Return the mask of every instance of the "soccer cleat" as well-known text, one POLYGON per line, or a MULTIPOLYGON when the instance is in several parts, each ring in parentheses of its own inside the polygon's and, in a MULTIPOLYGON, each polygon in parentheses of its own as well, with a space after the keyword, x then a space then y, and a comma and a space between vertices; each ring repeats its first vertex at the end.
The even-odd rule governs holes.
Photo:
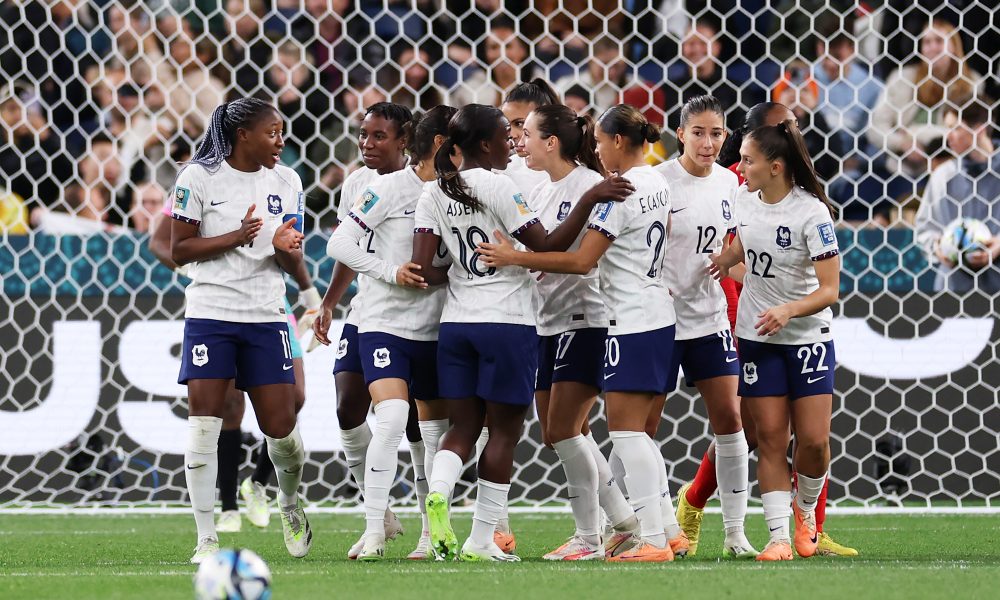
POLYGON ((733 534, 732 539, 728 535, 725 541, 722 554, 722 558, 726 559, 745 560, 751 560, 757 557, 759 553, 746 538, 742 533, 740 534, 733 534))
POLYGON ((687 555, 692 556, 696 555, 699 542, 701 525, 704 514, 704 509, 695 507, 688 502, 686 498, 686 494, 692 484, 688 483, 681 487, 678 493, 678 499, 676 513, 677 520, 681 528, 688 539, 688 546, 687 555))
POLYGON ((416 547, 406 558, 410 560, 426 560, 433 559, 433 553, 431 547, 431 539, 429 531, 423 531, 416 547))
POLYGON ((498 528, 494 533, 493 539, 495 544, 504 552, 508 554, 514 554, 516 547, 516 540, 513 533, 508 531, 502 531, 498 528))
POLYGON ((282 507, 280 514, 286 548, 293 557, 301 558, 307 555, 311 547, 312 539, 312 530, 302 508, 297 504, 288 508, 282 507))
POLYGON ((639 538, 634 532, 628 531, 613 531, 606 538, 604 545, 605 557, 609 559, 636 546, 640 542, 639 538))
POLYGON ((788 540, 783 540, 779 541, 771 541, 756 557, 755 561, 788 561, 793 560, 791 546, 788 540))
POLYGON ((426 498, 425 502, 430 530, 432 551, 436 559, 440 560, 455 559, 458 548, 457 538, 450 522, 448 500, 444 495, 438 492, 431 492, 426 498))
POLYGON ((676 558, 684 558, 690 554, 690 542, 688 537, 682 530, 680 534, 674 538, 669 540, 669 545, 676 558))
POLYGON ((818 534, 815 519, 815 511, 804 512, 795 500, 792 504, 795 521, 794 546, 797 553, 800 557, 807 558, 812 556, 816 553, 818 542, 818 534))
POLYGON ((404 529, 398 517, 394 512, 387 508, 384 517, 384 525, 385 541, 391 541, 404 534, 404 529))
POLYGON ((457 559, 464 562, 520 562, 520 558, 513 554, 506 553, 493 543, 485 547, 480 547, 473 543, 472 538, 466 540, 457 559))
POLYGON ((662 548, 656 546, 642 539, 636 546, 613 557, 606 559, 610 562, 669 562, 674 560, 674 554, 669 544, 662 548))
POLYGON ((246 506, 247 518, 255 527, 266 528, 269 524, 271 516, 269 506, 269 501, 265 487, 249 478, 244 479, 240 486, 240 492, 246 506))
POLYGON ((816 550, 816 555, 825 556, 854 557, 859 555, 857 550, 840 544, 834 541, 829 535, 824 532, 819 532, 819 539, 816 550))
POLYGON ((601 546, 588 543, 577 536, 573 536, 558 548, 542 556, 542 559, 550 561, 572 561, 603 560, 605 556, 601 546))
POLYGON ((360 554, 362 549, 364 545, 365 536, 363 534, 351 547, 348 552, 348 558, 351 560, 356 560, 360 554))
POLYGON ((222 511, 216 523, 216 532, 230 533, 242 531, 241 530, 242 519, 238 510, 222 511))
POLYGON ((384 558, 385 550, 385 539, 377 534, 362 536, 362 548, 358 554, 357 561, 375 562, 380 561, 384 558))
POLYGON ((190 560, 191 564, 200 564, 206 559, 218 552, 220 548, 217 537, 206 536, 199 541, 190 560))

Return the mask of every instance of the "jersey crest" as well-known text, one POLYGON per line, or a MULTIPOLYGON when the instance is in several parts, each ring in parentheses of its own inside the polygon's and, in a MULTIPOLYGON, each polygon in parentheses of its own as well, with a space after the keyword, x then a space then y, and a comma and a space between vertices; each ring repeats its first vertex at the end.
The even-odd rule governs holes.
POLYGON ((791 246, 791 230, 786 226, 778 226, 776 232, 776 243, 779 248, 786 249, 791 246))
POLYGON ((278 215, 282 213, 282 200, 280 196, 275 194, 272 194, 267 196, 267 206, 270 213, 274 215, 278 215))
POLYGON ((726 199, 722 199, 721 203, 722 213, 723 219, 727 221, 731 220, 732 217, 731 212, 731 207, 729 201, 726 199))
POLYGON ((560 205, 557 216, 557 221, 564 221, 568 215, 570 211, 571 203, 568 201, 563 201, 560 205))

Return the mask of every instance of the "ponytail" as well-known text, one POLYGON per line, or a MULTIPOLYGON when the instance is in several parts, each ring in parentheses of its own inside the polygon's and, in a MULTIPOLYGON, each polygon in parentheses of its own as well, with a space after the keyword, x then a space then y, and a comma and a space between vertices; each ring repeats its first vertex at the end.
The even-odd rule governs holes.
POLYGON ((660 141, 660 129, 654 124, 649 122, 643 114, 634 107, 624 104, 619 104, 605 111, 598 120, 598 125, 605 134, 612 135, 620 135, 628 141, 632 148, 642 149, 645 142, 654 143, 660 141))
POLYGON ((482 208, 482 202, 470 193, 459 172, 450 160, 456 147, 462 151, 464 158, 471 159, 478 157, 481 151, 480 144, 491 139, 502 122, 503 114, 495 107, 477 104, 470 104, 457 111, 448 123, 446 139, 436 154, 434 163, 439 186, 446 196, 474 210, 482 208))
POLYGON ((576 122, 581 131, 581 142, 579 150, 576 155, 576 159, 587 168, 605 176, 606 172, 596 152, 595 123, 593 119, 588 113, 584 115, 577 117, 576 122))
POLYGON ((603 166, 596 153, 595 125, 593 120, 589 115, 579 116, 571 109, 563 105, 552 104, 540 107, 531 112, 534 116, 539 135, 544 138, 554 137, 559 140, 560 158, 568 162, 581 164, 603 176, 605 172, 603 166))
POLYGON ((767 124, 767 117, 773 110, 779 107, 788 110, 785 105, 774 102, 762 102, 753 106, 747 113, 742 126, 734 130, 724 143, 716 163, 727 168, 740 161, 740 149, 744 138, 747 133, 767 124))
POLYGON ((786 163, 788 173, 794 186, 800 187, 823 202, 833 218, 837 219, 837 212, 830 202, 812 164, 804 138, 793 120, 788 119, 773 127, 767 126, 756 128, 747 135, 754 140, 764 156, 770 161, 781 159, 786 163))
POLYGON ((266 101, 256 98, 243 98, 220 105, 212 113, 205 135, 188 164, 198 164, 213 172, 233 153, 237 129, 250 127, 259 118, 267 114, 277 114, 277 109, 266 101))

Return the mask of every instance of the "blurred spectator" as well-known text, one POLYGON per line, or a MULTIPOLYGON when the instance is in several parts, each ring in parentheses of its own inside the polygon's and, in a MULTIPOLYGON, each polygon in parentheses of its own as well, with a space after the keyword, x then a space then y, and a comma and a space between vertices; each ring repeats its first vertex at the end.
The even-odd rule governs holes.
POLYGON ((817 110, 819 103, 819 85, 811 78, 809 67, 801 61, 793 61, 773 91, 773 100, 790 108, 794 114, 805 139, 817 173, 824 181, 830 181, 841 173, 841 160, 846 154, 846 146, 841 137, 834 134, 829 124, 821 111, 817 110))
POLYGON ((90 141, 89 151, 83 156, 79 164, 79 175, 83 185, 78 201, 67 194, 67 201, 77 216, 85 218, 121 224, 131 204, 128 175, 124 170, 117 143, 106 133, 102 132, 94 136, 90 141))
POLYGON ((504 17, 493 20, 490 25, 490 30, 480 48, 480 58, 483 68, 475 67, 451 92, 448 105, 458 108, 474 103, 498 106, 502 98, 518 81, 531 79, 525 64, 528 57, 528 47, 524 40, 516 33, 515 24, 508 18, 504 17))
POLYGON ((292 41, 287 41, 276 49, 267 74, 269 92, 275 94, 279 113, 288 121, 285 133, 285 148, 282 155, 282 162, 298 171, 305 187, 312 181, 311 170, 300 164, 306 157, 308 145, 316 141, 321 120, 329 110, 329 96, 317 86, 313 72, 311 57, 305 54, 302 45, 292 41))
POLYGON ((19 195, 15 194, 4 188, 0 188, 0 236, 9 235, 20 235, 28 233, 28 212, 23 200, 19 195))
POLYGON ((9 83, 0 88, 0 181, 0 185, 18 196, 29 205, 51 205, 58 200, 62 187, 72 178, 72 165, 60 148, 59 135, 53 132, 32 88, 24 84, 9 83))
POLYGON ((619 44, 611 38, 606 36, 598 39, 591 45, 592 57, 587 61, 586 69, 577 74, 568 75, 554 82, 554 87, 559 94, 564 95, 572 86, 580 85, 590 92, 593 107, 598 114, 619 103, 621 93, 626 84, 627 65, 622 56, 619 44))
POLYGON ((264 0, 228 0, 225 4, 226 17, 225 22, 227 37, 224 42, 222 49, 225 62, 232 73, 232 86, 230 90, 230 98, 250 96, 264 84, 260 66, 268 63, 271 57, 272 45, 262 32, 262 22, 266 13, 266 6, 264 0))
POLYGON ((160 82, 168 93, 168 109, 182 126, 178 127, 192 140, 200 139, 206 127, 213 110, 225 101, 225 85, 213 76, 196 51, 194 40, 186 34, 178 33, 170 42, 168 59, 162 62, 157 73, 160 82))
POLYGON ((563 100, 564 104, 574 110, 580 116, 587 115, 596 116, 591 98, 590 92, 583 86, 578 84, 574 84, 567 89, 563 94, 563 100))
POLYGON ((960 107, 983 85, 981 76, 970 69, 965 62, 965 54, 959 33, 949 22, 933 19, 921 33, 917 63, 899 69, 889 77, 872 115, 868 138, 876 148, 885 148, 889 151, 888 166, 890 170, 916 178, 926 172, 928 166, 924 147, 929 140, 947 133, 943 123, 944 111, 948 105, 960 107))
POLYGON ((335 94, 339 94, 345 82, 345 68, 355 60, 356 52, 350 41, 351 36, 345 26, 345 20, 352 9, 349 0, 304 0, 305 13, 296 20, 291 31, 295 40, 314 40, 309 46, 309 51, 320 74, 320 81, 325 88, 335 94))
POLYGON ((407 43, 397 47, 393 53, 392 72, 396 77, 388 82, 388 90, 392 101, 409 107, 415 111, 426 111, 441 104, 443 100, 443 94, 440 88, 431 81, 430 57, 427 51, 407 43), (402 72, 401 82, 398 74, 402 72))
POLYGON ((863 64, 855 57, 855 44, 852 36, 842 31, 826 39, 818 39, 816 49, 819 60, 813 68, 812 75, 819 87, 818 108, 830 126, 848 150, 859 151, 867 145, 865 134, 869 124, 870 115, 882 90, 881 82, 873 75, 870 65, 863 64))
POLYGON ((959 157, 942 165, 932 173, 918 211, 915 225, 917 241, 925 251, 930 262, 938 264, 938 275, 935 284, 937 290, 945 289, 962 293, 974 289, 993 294, 1000 292, 1000 269, 995 262, 1000 256, 1000 154, 996 153, 990 135, 989 111, 985 103, 976 101, 958 111, 958 117, 947 137, 948 147, 959 157), (981 220, 989 227, 992 237, 981 249, 965 253, 960 266, 941 251, 940 242, 944 228, 958 218, 981 220))
POLYGON ((138 185, 135 192, 132 205, 128 215, 130 228, 139 233, 149 233, 151 224, 163 210, 166 193, 164 189, 154 182, 146 182, 138 185))

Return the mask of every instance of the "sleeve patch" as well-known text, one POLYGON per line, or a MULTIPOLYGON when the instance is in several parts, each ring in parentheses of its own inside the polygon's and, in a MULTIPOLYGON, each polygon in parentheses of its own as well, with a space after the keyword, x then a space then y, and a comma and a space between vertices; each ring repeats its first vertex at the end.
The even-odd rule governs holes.
POLYGON ((528 206, 521 193, 518 193, 513 196, 514 201, 517 206, 518 211, 520 215, 527 215, 531 213, 531 210, 528 206))
POLYGON ((832 223, 822 223, 817 226, 820 239, 823 246, 828 246, 836 243, 836 237, 832 223))
POLYGON ((510 232, 512 236, 516 237, 540 221, 537 218, 533 218, 514 231, 510 232))
POLYGON ((596 219, 600 221, 605 222, 610 214, 614 202, 608 201, 603 203, 597 208, 596 219))
POLYGON ((187 207, 189 199, 191 194, 190 189, 178 186, 175 188, 174 201, 174 210, 185 210, 187 207))
POLYGON ((360 208, 361 212, 366 214, 373 208, 380 198, 369 187, 362 195, 360 202, 360 208))
POLYGON ((820 261, 832 258, 838 255, 839 253, 838 249, 834 249, 813 257, 810 259, 814 262, 820 261))

